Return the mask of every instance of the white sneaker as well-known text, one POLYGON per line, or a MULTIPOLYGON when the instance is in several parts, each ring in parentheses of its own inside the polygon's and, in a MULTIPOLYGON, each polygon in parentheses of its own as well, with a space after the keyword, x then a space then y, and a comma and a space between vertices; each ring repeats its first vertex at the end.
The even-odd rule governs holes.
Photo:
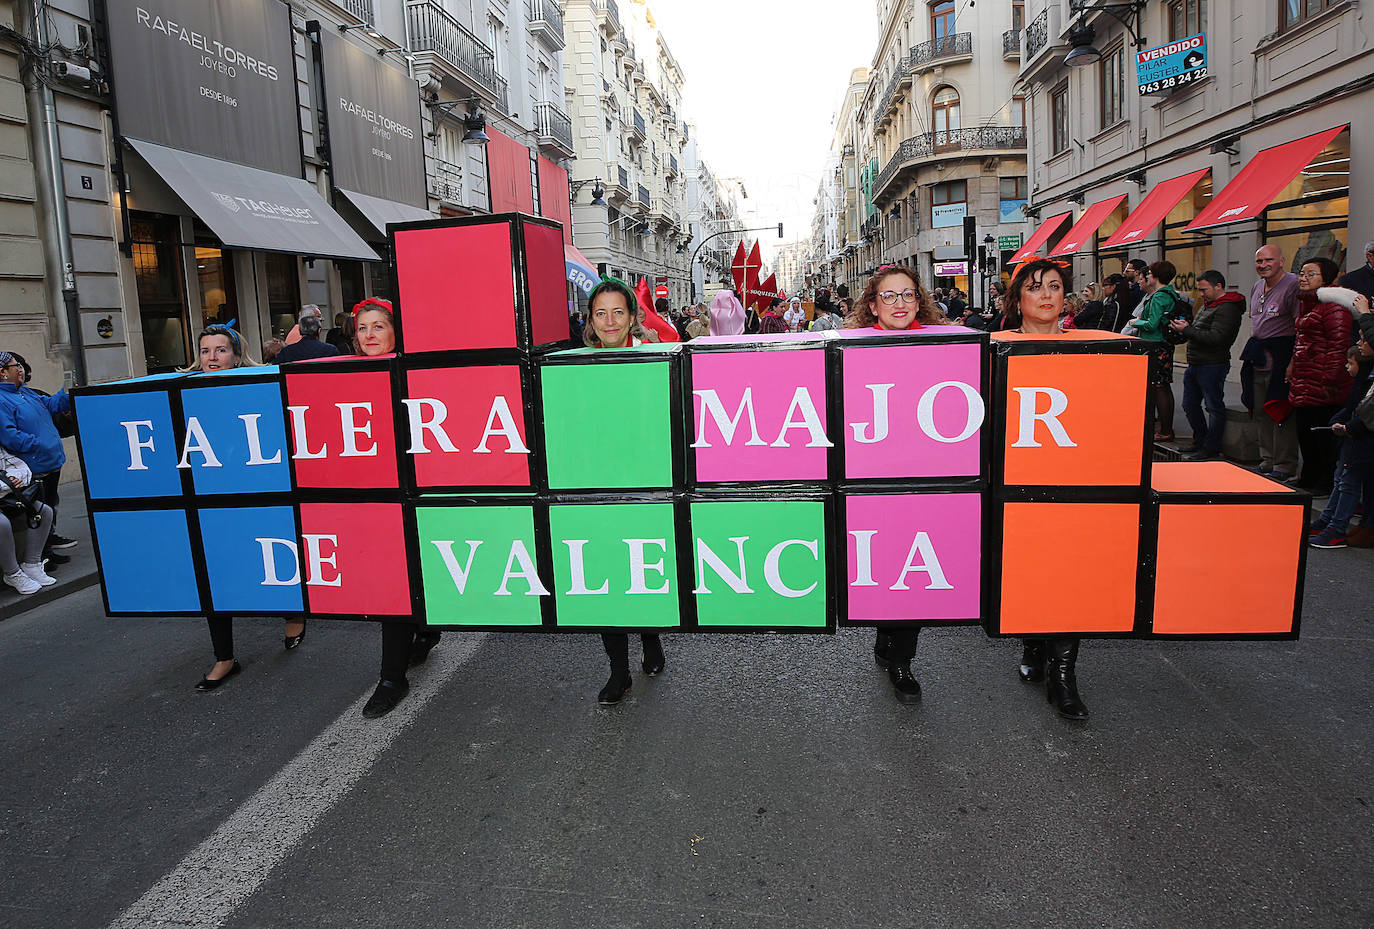
POLYGON ((20 567, 21 572, 43 587, 48 587, 57 583, 57 579, 46 574, 43 563, 33 563, 29 564, 21 564, 20 567))
POLYGON ((21 570, 12 574, 5 574, 2 581, 13 588, 21 595, 30 595, 41 589, 41 585, 26 574, 21 570))

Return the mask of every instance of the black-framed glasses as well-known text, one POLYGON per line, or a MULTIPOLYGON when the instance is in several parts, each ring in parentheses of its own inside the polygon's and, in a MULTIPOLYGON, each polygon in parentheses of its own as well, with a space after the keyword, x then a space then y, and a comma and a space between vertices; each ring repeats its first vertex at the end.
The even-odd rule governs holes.
POLYGON ((913 304, 918 301, 918 293, 913 289, 908 288, 900 292, 892 291, 884 291, 877 294, 877 295, 884 305, 891 306, 896 305, 900 297, 902 303, 913 304))

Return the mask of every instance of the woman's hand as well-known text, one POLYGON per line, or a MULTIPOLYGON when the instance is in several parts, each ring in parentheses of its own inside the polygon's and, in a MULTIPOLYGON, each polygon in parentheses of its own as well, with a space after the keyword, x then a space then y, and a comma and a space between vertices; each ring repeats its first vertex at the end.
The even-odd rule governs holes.
POLYGON ((17 489, 23 486, 21 478, 15 475, 10 475, 6 474, 7 478, 12 486, 17 489))
POLYGON ((1358 292, 1353 301, 1354 308, 1357 314, 1362 315, 1371 312, 1371 307, 1370 298, 1358 292))
POLYGON ((1337 423, 1332 426, 1333 434, 1342 436, 1347 435, 1347 428, 1345 424, 1341 423, 1337 423))

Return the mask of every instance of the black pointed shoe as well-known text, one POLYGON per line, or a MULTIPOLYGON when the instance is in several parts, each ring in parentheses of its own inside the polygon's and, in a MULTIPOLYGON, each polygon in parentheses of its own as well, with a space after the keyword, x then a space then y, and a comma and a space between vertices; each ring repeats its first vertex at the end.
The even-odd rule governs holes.
POLYGON ((602 706, 613 706, 619 704, 632 687, 632 679, 628 672, 613 672, 607 683, 598 694, 598 704, 602 706))
POLYGON ((643 655, 641 666, 646 675, 652 677, 663 672, 666 661, 660 638, 656 635, 642 637, 643 655))
POLYGON ((1062 718, 1078 721, 1087 720, 1089 713, 1079 694, 1076 683, 1076 660, 1079 644, 1077 639, 1056 639, 1047 643, 1047 655, 1045 669, 1047 684, 1047 702, 1051 703, 1062 718))
POLYGON ((921 689, 919 683, 912 673, 909 663, 892 663, 888 669, 888 674, 898 701, 905 703, 915 703, 921 700, 921 689))
POLYGON ((363 708, 362 713, 364 718, 372 719, 381 717, 392 711, 406 695, 409 689, 408 681, 389 681, 384 679, 379 682, 376 689, 363 708))
POLYGON ((306 628, 305 623, 303 620, 301 631, 298 635, 292 636, 284 636, 284 649, 291 650, 302 644, 306 634, 306 628))
POLYGON ((207 692, 215 690, 221 686, 232 677, 237 675, 241 670, 241 666, 238 660, 234 658, 232 668, 223 676, 217 679, 204 678, 196 684, 194 689, 199 692, 207 692))

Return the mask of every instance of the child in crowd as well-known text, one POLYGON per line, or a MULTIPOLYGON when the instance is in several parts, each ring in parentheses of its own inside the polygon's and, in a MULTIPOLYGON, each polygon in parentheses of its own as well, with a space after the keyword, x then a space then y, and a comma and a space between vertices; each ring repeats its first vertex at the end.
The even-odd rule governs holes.
POLYGON ((1349 523, 1360 501, 1364 485, 1374 471, 1374 389, 1371 385, 1371 376, 1374 371, 1374 350, 1363 338, 1348 352, 1347 371, 1355 380, 1345 405, 1331 420, 1332 431, 1342 438, 1333 480, 1334 489, 1325 509, 1311 526, 1308 544, 1315 548, 1332 549, 1348 547, 1374 547, 1374 531, 1363 526, 1349 528, 1349 523))

